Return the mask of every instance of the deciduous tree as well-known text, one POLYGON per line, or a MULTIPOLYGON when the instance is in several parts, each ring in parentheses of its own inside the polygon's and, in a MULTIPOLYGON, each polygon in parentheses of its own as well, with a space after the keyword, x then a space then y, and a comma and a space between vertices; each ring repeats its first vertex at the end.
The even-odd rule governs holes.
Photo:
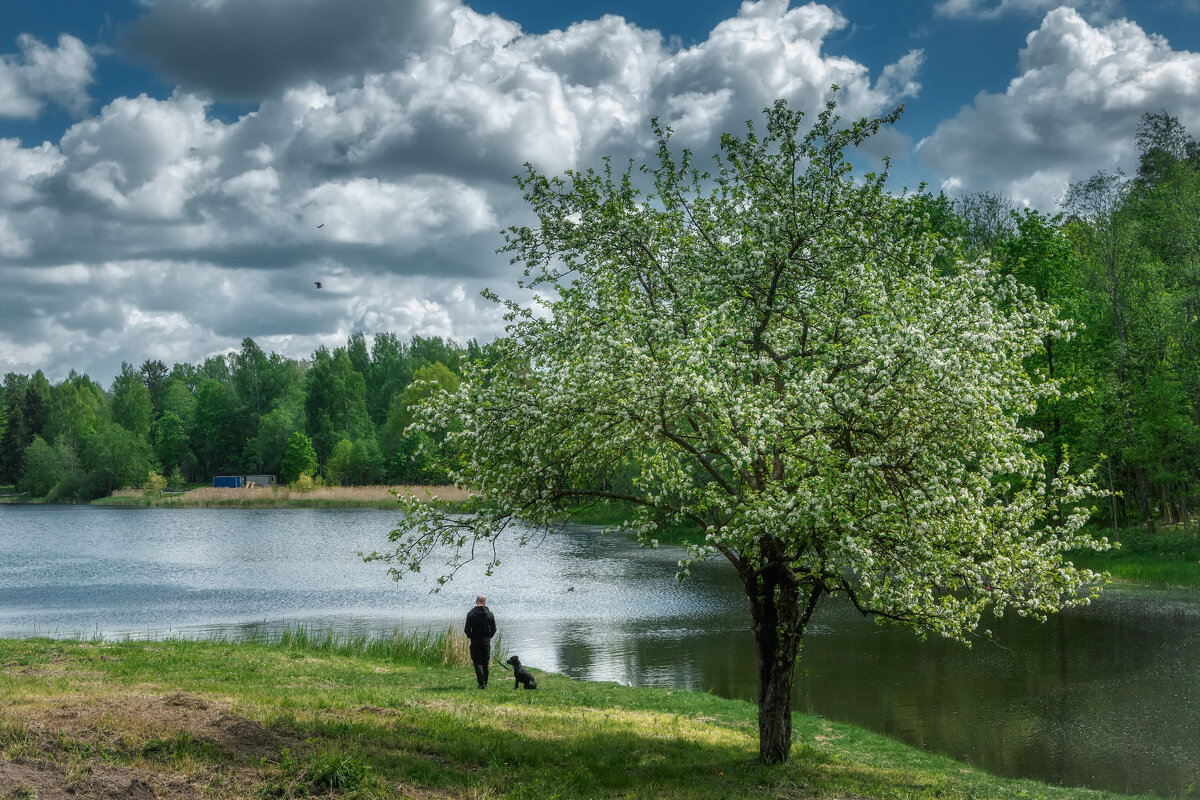
POLYGON ((1080 532, 1088 512, 1079 508, 1083 488, 1062 471, 1048 479, 1022 420, 1055 386, 1025 371, 1025 358, 1068 329, 1033 292, 980 263, 959 263, 947 275, 934 262, 951 245, 929 233, 914 204, 885 190, 886 173, 854 178, 844 155, 896 116, 840 125, 831 103, 805 131, 801 115, 780 102, 766 112, 766 135, 725 136, 711 174, 694 169, 690 153, 672 154, 667 130, 657 126, 659 162, 643 169, 653 191, 640 191, 643 178, 632 169, 573 172, 551 179, 530 168, 519 181, 538 224, 509 230, 507 248, 540 298, 537 309, 508 302, 509 326, 493 367, 467 367, 458 393, 434 393, 423 413, 424 427, 446 429, 463 456, 452 477, 488 498, 468 515, 454 514, 413 499, 387 553, 375 553, 397 578, 450 547, 448 574, 477 553, 496 564, 492 543, 507 530, 520 537, 539 535, 582 504, 622 499, 639 509, 633 524, 646 542, 663 523, 691 522, 704 536, 681 567, 715 554, 730 562, 745 587, 757 649, 760 758, 783 761, 790 753, 793 673, 803 632, 822 601, 840 597, 867 615, 966 641, 988 610, 1040 616, 1092 597, 1094 575, 1074 568, 1062 555, 1066 549, 1102 545, 1080 532), (612 491, 606 478, 636 465, 629 492, 612 491), (1059 500, 1068 511, 1060 526, 1046 523, 1059 500))
POLYGON ((302 475, 312 476, 316 473, 318 466, 317 456, 310 438, 301 432, 297 431, 290 436, 281 467, 281 475, 285 483, 293 483, 302 475))
POLYGON ((121 371, 114 380, 112 388, 111 414, 113 420, 138 436, 148 439, 154 417, 154 408, 150 393, 140 373, 130 364, 122 362, 121 371))

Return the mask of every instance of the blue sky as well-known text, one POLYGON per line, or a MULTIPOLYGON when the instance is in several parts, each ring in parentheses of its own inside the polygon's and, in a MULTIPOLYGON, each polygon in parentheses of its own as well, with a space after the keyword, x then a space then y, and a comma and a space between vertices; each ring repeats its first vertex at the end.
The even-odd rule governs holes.
POLYGON ((1200 133, 1200 2, 1196 0, 842 0, 823 3, 609 0, 144 0, 7 0, 0 22, 0 281, 0 372, 42 369, 55 380, 74 367, 108 383, 123 360, 199 361, 253 336, 264 348, 303 358, 320 344, 339 345, 355 329, 488 340, 503 331, 498 309, 478 297, 484 287, 513 295, 513 269, 496 253, 500 229, 525 217, 511 177, 526 160, 549 172, 646 154, 648 119, 658 115, 674 127, 680 142, 703 154, 778 96, 801 108, 817 109, 837 82, 845 116, 876 115, 904 102, 902 122, 858 155, 867 170, 888 154, 897 188, 925 183, 952 195, 989 190, 1052 212, 1068 186, 1101 170, 1133 167, 1133 132, 1142 114, 1165 109, 1200 133))

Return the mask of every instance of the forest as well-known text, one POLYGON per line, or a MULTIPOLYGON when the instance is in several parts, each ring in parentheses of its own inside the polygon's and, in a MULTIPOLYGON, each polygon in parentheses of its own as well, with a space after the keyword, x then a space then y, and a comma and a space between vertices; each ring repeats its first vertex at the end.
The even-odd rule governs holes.
POLYGON ((108 389, 74 370, 62 381, 52 385, 42 373, 6 375, 0 394, 0 484, 13 484, 24 494, 57 502, 85 501, 127 486, 178 487, 228 474, 273 474, 288 483, 318 480, 338 486, 388 483, 433 484, 446 481, 438 443, 425 433, 406 433, 413 405, 428 391, 457 389, 461 360, 486 358, 486 350, 472 340, 464 347, 446 339, 415 336, 406 344, 391 333, 375 334, 370 345, 362 332, 354 332, 344 347, 318 349, 309 359, 296 360, 265 352, 249 337, 236 352, 211 356, 200 365, 145 360, 137 368, 125 362, 108 389))
MULTIPOLYGON (((1097 465, 1099 482, 1109 493, 1098 505, 1096 519, 1111 526, 1188 522, 1200 498, 1200 145, 1175 117, 1164 111, 1143 116, 1134 137, 1139 159, 1135 175, 1106 170, 1071 186, 1057 215, 1016 208, 1002 195, 982 193, 953 198, 919 189, 917 199, 925 214, 916 227, 950 239, 943 269, 955 270, 957 261, 987 259, 992 268, 1031 287, 1071 322, 1072 337, 1049 339, 1027 366, 1061 382, 1062 395, 1042 403, 1027 423, 1043 434, 1034 446, 1051 472, 1097 465)), ((319 349, 304 361, 265 352, 249 337, 236 352, 212 356, 200 365, 145 360, 137 367, 126 363, 108 388, 75 371, 53 385, 42 373, 7 375, 0 390, 0 485, 12 484, 30 497, 82 502, 128 485, 180 486, 222 474, 276 473, 286 482, 319 480, 333 485, 444 482, 448 454, 436 435, 409 429, 414 406, 431 391, 456 390, 463 360, 487 360, 492 346, 416 337, 404 344, 395 334, 354 332, 343 347, 319 349)))

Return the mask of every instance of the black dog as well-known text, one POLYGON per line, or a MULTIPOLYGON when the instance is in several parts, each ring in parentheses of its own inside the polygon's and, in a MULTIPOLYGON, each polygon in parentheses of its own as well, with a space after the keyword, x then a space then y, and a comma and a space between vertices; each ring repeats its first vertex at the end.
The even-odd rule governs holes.
POLYGON ((525 689, 532 690, 537 688, 536 680, 526 667, 521 664, 519 658, 514 655, 508 659, 506 663, 512 666, 512 671, 514 675, 514 689, 524 686, 525 689))

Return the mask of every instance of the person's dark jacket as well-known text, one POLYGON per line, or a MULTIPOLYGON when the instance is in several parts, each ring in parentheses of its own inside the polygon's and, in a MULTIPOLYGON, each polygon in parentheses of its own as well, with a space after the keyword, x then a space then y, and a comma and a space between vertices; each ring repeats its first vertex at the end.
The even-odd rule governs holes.
POLYGON ((467 614, 464 632, 470 641, 477 644, 484 644, 489 642, 496 632, 496 624, 492 613, 487 606, 475 606, 467 614))

